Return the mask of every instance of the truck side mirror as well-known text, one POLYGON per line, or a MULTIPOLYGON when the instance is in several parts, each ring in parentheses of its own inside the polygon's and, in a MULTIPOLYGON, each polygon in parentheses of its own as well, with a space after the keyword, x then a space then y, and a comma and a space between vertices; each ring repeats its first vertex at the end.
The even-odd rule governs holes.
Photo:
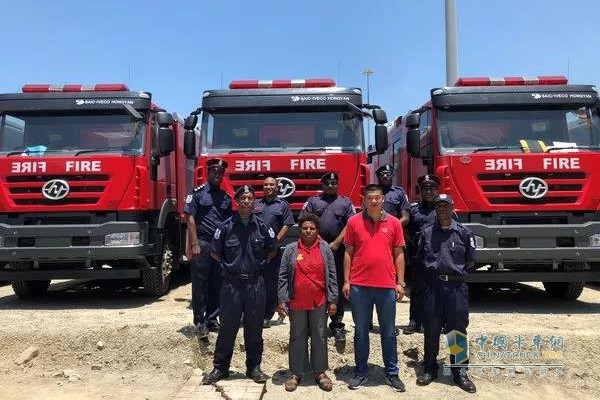
POLYGON ((384 110, 380 109, 375 109, 373 110, 372 111, 372 115, 374 120, 376 124, 384 124, 388 123, 387 116, 384 110))
POLYGON ((414 128, 407 131, 407 152, 413 157, 420 157, 420 132, 418 128, 414 128))
MULTIPOLYGON (((195 132, 192 130, 187 130, 184 134, 184 152, 185 156, 189 159, 192 159, 196 157, 196 141, 195 132)), ((186 121, 187 123, 187 118, 186 121)))
POLYGON ((156 113, 156 121, 160 127, 166 127, 170 126, 173 122, 173 117, 170 113, 162 111, 156 113))
POLYGON ((164 127, 160 127, 158 133, 158 142, 159 146, 158 150, 160 156, 164 156, 168 155, 175 150, 174 134, 173 129, 164 127))
POLYGON ((184 128, 186 131, 189 130, 194 130, 197 124, 198 120, 198 116, 196 115, 191 115, 187 117, 184 122, 184 128))
POLYGON ((405 122, 405 126, 410 129, 418 128, 420 124, 420 114, 418 113, 411 113, 406 117, 405 122))
POLYGON ((376 153, 379 154, 385 153, 388 147, 388 135, 387 128, 383 125, 375 125, 375 145, 376 153))

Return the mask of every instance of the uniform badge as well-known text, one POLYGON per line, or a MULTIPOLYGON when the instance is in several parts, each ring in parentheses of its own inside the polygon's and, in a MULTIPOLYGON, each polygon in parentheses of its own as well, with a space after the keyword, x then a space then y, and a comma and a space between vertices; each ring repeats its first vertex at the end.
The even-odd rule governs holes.
POLYGON ((193 195, 189 194, 191 195, 187 195, 185 202, 187 203, 191 203, 193 199, 193 195))
POLYGON ((214 239, 218 239, 217 240, 220 238, 221 230, 217 228, 214 234, 214 239))
POLYGON ((308 201, 306 201, 303 206, 302 209, 303 210, 307 208, 308 206, 308 201))
POLYGON ((475 242, 475 241, 474 237, 470 237, 470 245, 473 249, 474 248, 476 247, 475 242))
POLYGON ((299 261, 303 261, 304 259, 303 255, 302 254, 298 254, 296 260, 299 261))
POLYGON ((268 231, 270 237, 273 238, 275 237, 275 233, 273 229, 271 228, 269 228, 268 231))

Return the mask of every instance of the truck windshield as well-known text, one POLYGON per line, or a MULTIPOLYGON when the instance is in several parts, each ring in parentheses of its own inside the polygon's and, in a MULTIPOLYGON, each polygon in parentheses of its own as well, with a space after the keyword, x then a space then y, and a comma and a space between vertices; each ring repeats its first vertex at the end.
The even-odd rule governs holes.
POLYGON ((88 114, 40 113, 8 112, 0 115, 0 156, 4 155, 71 156, 81 153, 110 154, 141 155, 143 151, 145 122, 137 121, 127 114, 88 114))
POLYGON ((361 116, 350 111, 329 112, 284 112, 262 113, 234 113, 222 112, 204 113, 202 122, 203 152, 209 154, 250 151, 257 152, 285 152, 294 153, 312 151, 327 151, 364 152, 363 125, 361 116))
POLYGON ((573 148, 598 150, 600 145, 600 128, 596 108, 584 107, 568 109, 537 109, 457 110, 437 110, 437 131, 441 154, 455 154, 485 151, 489 152, 518 153, 523 152, 523 145, 530 142, 543 142, 541 147, 551 151, 559 151, 573 148))

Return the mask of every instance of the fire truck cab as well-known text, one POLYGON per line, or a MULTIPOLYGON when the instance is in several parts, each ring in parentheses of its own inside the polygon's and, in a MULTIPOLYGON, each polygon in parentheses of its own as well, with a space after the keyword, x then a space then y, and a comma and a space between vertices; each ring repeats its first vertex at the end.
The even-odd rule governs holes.
POLYGON ((176 266, 184 244, 181 238, 185 228, 181 222, 186 188, 187 161, 183 155, 183 120, 152 103, 151 93, 131 91, 124 84, 100 84, 96 85, 25 85, 22 93, 0 94, 0 280, 10 280, 16 294, 25 298, 37 296, 46 292, 52 279, 108 279, 141 278, 146 294, 161 295, 168 291, 171 272, 176 266))
POLYGON ((562 298, 575 299, 580 295, 586 280, 597 281, 600 275, 600 198, 598 194, 600 158, 600 128, 598 94, 595 87, 587 85, 569 85, 565 77, 549 76, 529 78, 462 78, 452 87, 433 88, 429 102, 399 119, 389 131, 390 146, 386 154, 378 158, 375 167, 388 161, 396 166, 395 182, 406 188, 411 199, 418 199, 417 177, 426 173, 435 174, 441 179, 440 193, 452 194, 459 219, 475 233, 478 270, 468 276, 469 281, 497 282, 541 281, 549 294, 562 298))
POLYGON ((357 208, 361 206, 361 190, 368 183, 369 173, 366 161, 365 141, 363 123, 364 118, 373 118, 376 123, 376 145, 380 152, 387 148, 386 114, 379 107, 363 104, 362 93, 358 88, 337 87, 332 79, 302 79, 300 80, 232 81, 228 90, 208 90, 203 93, 202 106, 186 120, 186 155, 197 162, 195 178, 198 185, 206 180, 205 164, 208 158, 219 157, 228 162, 229 166, 223 181, 223 186, 231 195, 240 185, 251 184, 256 188, 258 197, 262 196, 262 183, 266 176, 274 176, 279 182, 279 196, 288 202, 294 214, 298 213, 307 199, 321 190, 321 178, 325 172, 334 171, 339 174, 339 193, 350 197, 357 208), (200 138, 193 132, 198 120, 197 114, 201 114, 200 138))

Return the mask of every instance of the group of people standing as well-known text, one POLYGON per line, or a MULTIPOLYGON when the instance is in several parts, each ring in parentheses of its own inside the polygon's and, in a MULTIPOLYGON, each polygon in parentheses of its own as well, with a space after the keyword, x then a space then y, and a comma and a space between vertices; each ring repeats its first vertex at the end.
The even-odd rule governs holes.
MULTIPOLYGON (((424 368, 416 383, 425 386, 437 378, 437 359, 440 333, 456 330, 466 335, 468 320, 468 290, 462 278, 474 261, 474 242, 471 233, 453 218, 453 202, 450 196, 438 194, 439 179, 431 174, 418 179, 422 200, 411 206, 403 189, 391 184, 393 168, 387 164, 376 171, 378 183, 369 185, 363 191, 363 210, 357 215, 350 199, 338 194, 338 174, 330 171, 321 177, 322 193, 308 199, 298 218, 299 239, 279 250, 294 220, 287 203, 278 197, 277 180, 268 176, 263 183, 263 198, 256 199, 253 187, 245 185, 236 190, 234 199, 238 205, 238 213, 232 214, 232 200, 220 186, 228 163, 221 159, 210 159, 207 163, 208 176, 207 183, 193 190, 186 199, 185 210, 192 247, 192 307, 199 337, 204 338, 212 331, 219 331, 214 354, 214 369, 203 378, 203 384, 211 384, 228 376, 235 340, 239 327, 243 324, 246 356, 246 375, 258 383, 269 379, 260 368, 263 350, 262 329, 269 328, 276 310, 282 320, 287 315, 290 321, 289 363, 291 374, 284 386, 287 391, 295 390, 305 374, 312 371, 316 385, 329 392, 334 384, 328 376, 327 323, 336 342, 345 342, 344 299, 349 301, 355 328, 354 335, 355 373, 348 385, 350 389, 359 389, 368 380, 369 331, 373 329, 373 307, 377 314, 387 384, 397 391, 404 391, 405 387, 399 376, 397 350, 396 305, 405 295, 405 250, 408 245, 412 281, 409 325, 403 331, 407 334, 425 331, 424 368), (405 243, 404 228, 409 232, 405 243)), ((457 364, 451 359, 455 382, 466 391, 475 393, 475 387, 468 377, 466 364, 457 364)))

